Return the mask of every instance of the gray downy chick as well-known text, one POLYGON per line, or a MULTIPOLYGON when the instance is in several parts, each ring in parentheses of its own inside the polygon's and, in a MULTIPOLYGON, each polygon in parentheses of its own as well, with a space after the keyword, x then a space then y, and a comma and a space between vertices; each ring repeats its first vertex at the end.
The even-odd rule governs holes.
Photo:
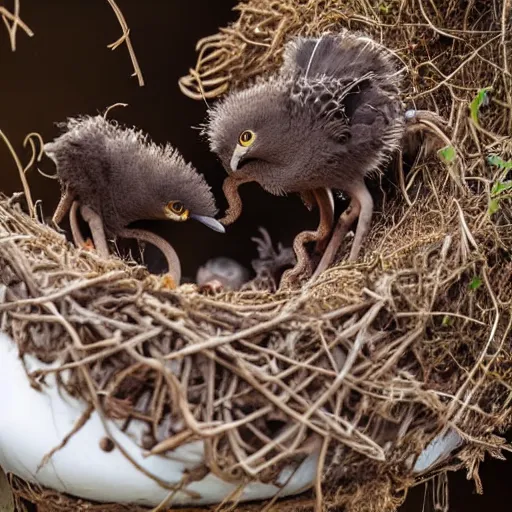
MULTIPOLYGON (((102 256, 108 257, 106 235, 138 239, 155 245, 165 254, 171 275, 177 286, 181 277, 181 266, 175 251, 167 241, 153 233, 139 229, 129 229, 128 224, 140 220, 169 220, 180 222, 193 218, 220 232, 224 232, 224 228, 214 217, 217 212, 213 195, 204 178, 170 145, 159 146, 149 140, 148 136, 135 129, 122 127, 117 123, 99 115, 73 118, 60 125, 64 132, 52 142, 44 145, 44 152, 55 162, 62 191, 61 199, 53 218, 54 224, 59 224, 69 210, 75 216, 78 203, 83 217, 89 224, 95 247, 102 256)), ((80 237, 75 218, 71 217, 75 240, 80 237)))
POLYGON ((299 235, 294 243, 298 263, 288 276, 296 279, 306 268, 304 242, 315 240, 324 253, 315 276, 331 264, 344 236, 357 218, 358 222, 349 258, 352 262, 357 258, 371 224, 373 201, 365 183, 365 177, 379 172, 400 146, 405 127, 404 108, 399 96, 401 80, 390 51, 366 36, 344 30, 337 34, 327 34, 317 38, 294 38, 286 46, 281 70, 271 77, 258 80, 249 88, 231 93, 210 110, 206 132, 209 138, 211 150, 218 155, 229 175, 223 188, 230 206, 221 222, 228 224, 236 220, 241 213, 242 205, 237 189, 243 183, 256 181, 267 191, 275 195, 298 193, 309 208, 316 204, 320 211, 319 230, 299 235), (342 190, 352 201, 334 227, 334 213, 331 189, 342 190))
POLYGON ((197 270, 196 283, 201 288, 223 289, 234 291, 239 290, 250 278, 248 270, 236 261, 227 257, 217 257, 209 260, 197 270))

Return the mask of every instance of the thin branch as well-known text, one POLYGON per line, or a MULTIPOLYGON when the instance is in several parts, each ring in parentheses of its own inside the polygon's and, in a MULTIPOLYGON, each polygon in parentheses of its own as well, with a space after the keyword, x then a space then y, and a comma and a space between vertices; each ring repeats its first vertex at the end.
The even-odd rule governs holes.
POLYGON ((20 0, 15 0, 14 14, 9 11, 4 7, 0 5, 0 14, 4 23, 9 34, 10 41, 12 52, 16 51, 16 34, 18 26, 22 28, 22 29, 29 37, 33 37, 34 33, 32 31, 21 19, 19 15, 20 7, 20 0), (12 22, 9 25, 9 19, 12 22))
POLYGON ((137 76, 140 87, 144 86, 144 79, 133 48, 130 37, 130 30, 122 12, 114 0, 107 0, 113 10, 123 31, 123 35, 117 40, 109 45, 107 46, 113 50, 114 50, 124 42, 125 42, 131 59, 134 70, 133 76, 137 76))

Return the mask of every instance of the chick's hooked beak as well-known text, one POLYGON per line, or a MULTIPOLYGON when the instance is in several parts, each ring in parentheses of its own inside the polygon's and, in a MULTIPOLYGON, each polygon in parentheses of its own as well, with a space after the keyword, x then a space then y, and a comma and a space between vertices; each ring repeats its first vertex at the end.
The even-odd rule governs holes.
POLYGON ((217 220, 212 217, 205 216, 191 213, 190 217, 200 222, 213 230, 221 233, 225 233, 225 229, 223 225, 217 220))
POLYGON ((244 147, 240 145, 237 145, 233 153, 230 163, 230 172, 228 173, 233 173, 237 171, 241 160, 242 160, 250 148, 248 147, 244 147))

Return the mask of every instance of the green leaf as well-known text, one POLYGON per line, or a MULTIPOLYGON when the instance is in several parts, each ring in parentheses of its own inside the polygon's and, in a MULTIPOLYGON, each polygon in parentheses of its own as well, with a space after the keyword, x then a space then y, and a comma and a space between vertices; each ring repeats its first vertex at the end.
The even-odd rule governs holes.
POLYGON ((512 161, 505 161, 496 155, 491 155, 487 157, 487 160, 490 165, 496 166, 502 169, 512 169, 512 161))
POLYGON ((448 315, 444 315, 442 321, 442 326, 444 327, 448 327, 452 325, 452 318, 448 315))
POLYGON ((482 284, 482 279, 478 276, 474 276, 471 281, 469 285, 469 287, 471 290, 475 290, 479 288, 482 284))
POLYGON ((472 101, 470 105, 470 114, 472 119, 474 123, 478 125, 478 113, 481 107, 487 103, 488 99, 488 95, 487 92, 492 88, 488 87, 479 90, 476 96, 472 101))
POLYGON ((499 204, 499 199, 493 198, 495 199, 491 199, 488 210, 489 215, 492 215, 498 211, 500 207, 499 204))
POLYGON ((438 155, 447 163, 450 163, 454 161, 456 157, 456 152, 454 147, 450 145, 449 145, 442 148, 438 151, 438 155))
POLYGON ((498 180, 493 186, 491 192, 491 194, 493 197, 507 191, 512 190, 512 181, 499 182, 498 180))
POLYGON ((379 11, 383 14, 389 14, 390 10, 390 6, 386 4, 383 3, 379 5, 379 11))

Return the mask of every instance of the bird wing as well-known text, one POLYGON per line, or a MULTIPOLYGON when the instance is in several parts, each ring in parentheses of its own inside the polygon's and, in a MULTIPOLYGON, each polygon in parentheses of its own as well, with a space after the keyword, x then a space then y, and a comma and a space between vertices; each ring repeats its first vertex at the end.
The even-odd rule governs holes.
POLYGON ((352 110, 348 102, 351 96, 360 93, 362 88, 368 85, 374 77, 374 73, 367 73, 359 78, 335 78, 326 76, 312 77, 301 76, 292 83, 290 98, 299 108, 308 109, 317 119, 321 121, 326 132, 334 139, 339 142, 343 142, 349 137, 352 110))
POLYGON ((287 74, 303 75, 307 78, 326 75, 333 78, 356 79, 372 72, 377 80, 384 82, 391 86, 398 86, 400 81, 391 51, 382 45, 362 34, 346 30, 343 30, 336 34, 325 34, 317 38, 297 37, 288 42, 285 48, 283 64, 280 72, 287 74))

